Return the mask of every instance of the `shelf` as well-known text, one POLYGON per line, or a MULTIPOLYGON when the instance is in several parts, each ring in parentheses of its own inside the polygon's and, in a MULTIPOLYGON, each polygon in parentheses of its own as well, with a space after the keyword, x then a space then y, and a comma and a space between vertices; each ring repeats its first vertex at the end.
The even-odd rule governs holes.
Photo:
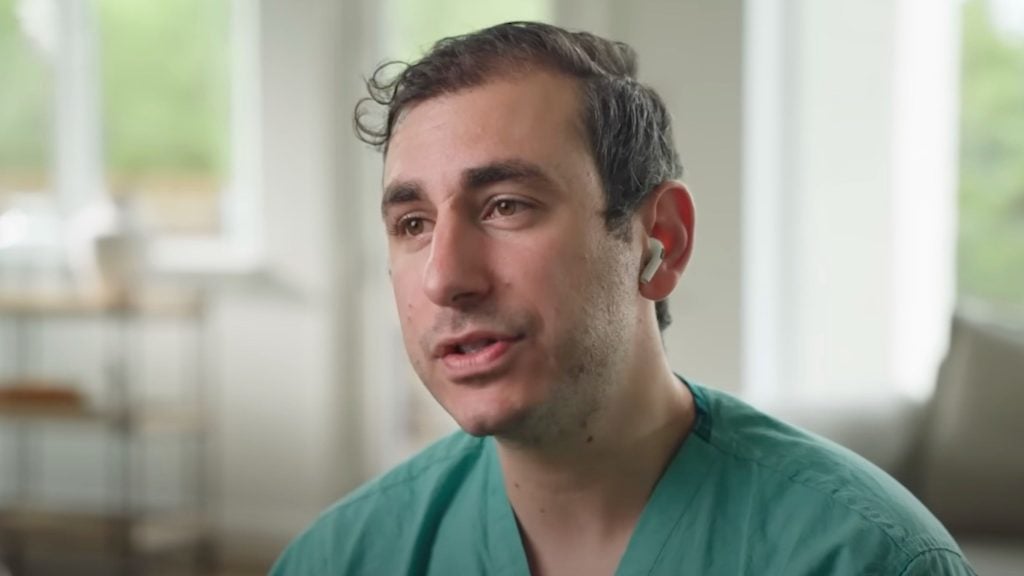
MULTIPOLYGON (((150 284, 126 297, 107 292, 75 293, 67 291, 25 292, 0 291, 0 317, 14 335, 13 353, 31 358, 32 346, 51 333, 49 321, 89 321, 116 329, 117 338, 102 337, 103 350, 93 352, 108 362, 103 390, 89 396, 80 390, 76 381, 26 375, 16 366, 17 376, 0 380, 0 426, 15 427, 14 473, 19 499, 0 502, 0 544, 14 556, 47 541, 63 546, 74 545, 98 546, 116 551, 128 566, 145 555, 196 544, 197 558, 209 547, 208 445, 205 436, 210 430, 205 377, 206 360, 205 299, 202 290, 150 284), (106 479, 106 494, 125 497, 118 508, 84 509, 34 501, 37 481, 28 465, 18 466, 45 446, 31 442, 34 434, 59 428, 68 435, 97 432, 94 439, 113 446, 119 455, 106 479), (175 395, 149 398, 139 378, 146 373, 142 360, 131 358, 155 347, 148 342, 138 343, 153 319, 188 324, 184 333, 194 342, 195 382, 183 371, 175 395), (150 477, 140 473, 151 459, 146 452, 149 441, 180 440, 176 437, 150 438, 153 433, 185 433, 183 440, 196 442, 196 450, 187 450, 179 460, 183 482, 195 482, 195 498, 170 510, 154 510, 141 501, 150 477)), ((6 470, 10 463, 0 460, 0 467, 6 470)), ((74 485, 75 477, 61 479, 74 485)))
POLYGON ((115 542, 118 535, 128 531, 132 548, 147 553, 151 553, 200 543, 208 534, 208 527, 200 512, 153 512, 143 515, 131 515, 99 511, 60 511, 24 506, 0 508, 0 535, 12 534, 35 539, 73 540, 101 544, 115 542))
POLYGON ((120 298, 108 293, 24 293, 0 292, 0 315, 17 316, 95 316, 120 314, 171 317, 194 317, 200 315, 202 308, 202 299, 197 291, 174 289, 149 289, 130 299, 120 298))
POLYGON ((145 432, 170 431, 198 431, 203 429, 204 417, 199 407, 174 405, 138 407, 125 410, 101 410, 69 407, 7 406, 0 404, 0 422, 35 423, 57 423, 91 425, 123 426, 127 429, 145 432))

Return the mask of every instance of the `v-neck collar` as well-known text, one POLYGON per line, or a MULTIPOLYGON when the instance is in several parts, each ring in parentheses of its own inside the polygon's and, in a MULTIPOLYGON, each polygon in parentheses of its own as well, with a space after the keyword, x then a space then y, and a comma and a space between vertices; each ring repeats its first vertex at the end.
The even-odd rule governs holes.
POLYGON ((705 484, 709 475, 695 464, 708 461, 707 449, 712 427, 711 415, 703 391, 680 378, 689 389, 694 399, 696 414, 694 425, 657 483, 644 509, 615 572, 616 576, 628 576, 654 573, 660 557, 686 512, 705 484))
MULTIPOLYGON (((704 460, 712 425, 707 399, 702 390, 680 377, 680 381, 690 390, 695 404, 696 418, 692 429, 675 454, 656 485, 643 510, 624 553, 615 572, 616 576, 628 576, 652 573, 672 534, 708 477, 703 470, 693 469, 692 463, 704 460)), ((529 575, 529 566, 514 512, 506 492, 495 440, 490 436, 486 441, 487 463, 486 500, 483 526, 491 567, 495 576, 529 575)))
POLYGON ((487 478, 485 484, 486 496, 483 527, 486 533, 484 537, 490 559, 488 572, 498 576, 529 575, 529 565, 518 527, 517 521, 506 491, 501 467, 497 452, 496 442, 492 436, 485 440, 487 478))

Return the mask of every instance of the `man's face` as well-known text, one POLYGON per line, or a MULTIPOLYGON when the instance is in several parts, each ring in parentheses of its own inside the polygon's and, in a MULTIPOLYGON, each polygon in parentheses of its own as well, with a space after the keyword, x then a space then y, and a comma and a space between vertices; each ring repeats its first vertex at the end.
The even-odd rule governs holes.
POLYGON ((385 161, 382 211, 388 231, 391 276, 406 347, 414 369, 435 397, 466 432, 535 441, 564 431, 567 426, 583 427, 624 375, 638 312, 639 239, 628 243, 608 233, 603 218, 605 204, 599 175, 581 129, 578 90, 573 80, 554 74, 531 73, 427 100, 412 107, 398 124, 385 161))

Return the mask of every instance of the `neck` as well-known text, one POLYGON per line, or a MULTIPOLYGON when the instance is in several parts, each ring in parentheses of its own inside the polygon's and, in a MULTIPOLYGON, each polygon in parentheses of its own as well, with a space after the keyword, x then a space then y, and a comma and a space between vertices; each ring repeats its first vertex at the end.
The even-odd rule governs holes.
POLYGON ((508 495, 529 551, 531 541, 570 546, 601 541, 624 548, 654 487, 691 428, 695 415, 692 394, 673 375, 659 345, 651 358, 641 359, 609 396, 599 416, 576 433, 545 446, 527 445, 498 440, 499 454, 508 495))

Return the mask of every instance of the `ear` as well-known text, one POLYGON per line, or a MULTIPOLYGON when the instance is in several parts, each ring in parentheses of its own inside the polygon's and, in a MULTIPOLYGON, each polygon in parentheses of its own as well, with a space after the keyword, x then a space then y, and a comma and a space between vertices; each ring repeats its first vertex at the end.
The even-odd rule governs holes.
MULTIPOLYGON (((664 246, 664 260, 649 282, 643 283, 638 282, 641 295, 650 300, 657 301, 666 299, 677 285, 689 261, 692 252, 695 224, 695 210, 692 197, 684 184, 678 181, 666 181, 654 189, 638 211, 645 234, 657 238, 664 246)), ((644 256, 640 268, 647 262, 651 255, 645 238, 644 256)))

